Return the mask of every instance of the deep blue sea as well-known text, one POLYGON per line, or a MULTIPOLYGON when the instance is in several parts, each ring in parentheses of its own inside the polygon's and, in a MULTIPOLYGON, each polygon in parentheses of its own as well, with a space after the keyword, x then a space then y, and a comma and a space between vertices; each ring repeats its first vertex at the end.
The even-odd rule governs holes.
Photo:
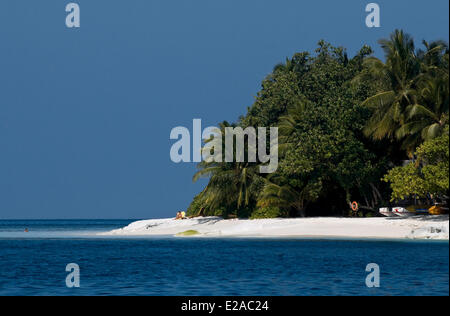
POLYGON ((449 243, 436 241, 377 241, 286 239, 190 238, 158 237, 144 238, 102 237, 95 234, 128 225, 132 220, 73 220, 69 221, 0 221, 0 295, 181 295, 185 296, 210 295, 421 295, 449 295, 449 243), (368 272, 364 270, 368 263, 377 263, 380 268, 380 288, 367 288, 365 281, 368 272), (66 288, 66 266, 71 262, 80 266, 80 288, 66 288))

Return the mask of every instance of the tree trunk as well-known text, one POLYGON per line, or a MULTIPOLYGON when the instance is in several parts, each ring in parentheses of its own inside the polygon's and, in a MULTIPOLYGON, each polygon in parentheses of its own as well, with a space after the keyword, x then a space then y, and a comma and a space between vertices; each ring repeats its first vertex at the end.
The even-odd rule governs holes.
POLYGON ((305 218, 306 216, 306 212, 304 208, 300 208, 302 209, 297 209, 297 213, 299 217, 305 218))
POLYGON ((302 218, 306 217, 305 203, 302 199, 301 201, 298 201, 293 205, 297 213, 297 216, 302 218))

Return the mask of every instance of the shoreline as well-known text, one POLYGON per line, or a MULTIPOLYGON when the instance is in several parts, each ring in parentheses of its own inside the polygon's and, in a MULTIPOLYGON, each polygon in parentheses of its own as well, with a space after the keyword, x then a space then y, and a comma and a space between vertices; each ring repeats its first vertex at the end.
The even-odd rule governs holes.
POLYGON ((219 217, 207 217, 181 220, 167 219, 157 219, 136 221, 125 227, 108 232, 98 234, 102 236, 174 236, 187 238, 192 237, 236 237, 259 238, 265 237, 280 238, 336 239, 384 239, 417 240, 449 240, 449 215, 443 216, 417 216, 406 218, 399 217, 393 218, 348 218, 326 217, 276 219, 258 219, 254 220, 244 219, 223 219, 219 217))

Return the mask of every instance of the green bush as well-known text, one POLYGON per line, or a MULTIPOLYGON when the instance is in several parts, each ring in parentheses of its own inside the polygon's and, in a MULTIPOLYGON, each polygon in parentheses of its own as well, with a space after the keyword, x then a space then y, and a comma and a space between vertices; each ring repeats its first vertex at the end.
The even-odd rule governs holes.
POLYGON ((225 217, 227 213, 226 209, 225 207, 221 207, 217 209, 216 209, 212 215, 215 216, 221 217, 225 217))
POLYGON ((392 201, 406 199, 413 196, 421 198, 426 198, 430 193, 436 196, 447 195, 449 188, 449 143, 448 124, 443 135, 426 141, 416 149, 416 161, 405 166, 392 168, 383 179, 385 182, 389 182, 392 190, 392 201))
POLYGON ((277 207, 263 207, 255 210, 251 215, 250 219, 263 219, 276 218, 283 217, 286 215, 277 207))
POLYGON ((251 215, 253 210, 249 207, 243 207, 242 209, 236 210, 234 214, 236 214, 238 218, 249 218, 251 215))
POLYGON ((193 230, 189 230, 187 231, 178 233, 178 234, 175 235, 177 236, 193 236, 201 234, 197 231, 193 230))

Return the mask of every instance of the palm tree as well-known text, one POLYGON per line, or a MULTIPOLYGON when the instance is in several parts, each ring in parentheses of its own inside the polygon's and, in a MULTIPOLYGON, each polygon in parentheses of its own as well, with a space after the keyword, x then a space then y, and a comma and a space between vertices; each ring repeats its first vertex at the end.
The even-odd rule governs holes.
POLYGON ((316 189, 321 186, 321 182, 307 183, 301 188, 291 186, 285 177, 277 175, 265 179, 266 183, 258 198, 257 206, 262 207, 266 207, 273 206, 289 210, 290 209, 294 209, 299 216, 306 217, 305 209, 308 202, 315 200, 317 196, 310 194, 317 191, 316 189))
MULTIPOLYGON (((252 198, 252 184, 258 176, 258 166, 256 163, 242 162, 225 162, 222 156, 222 162, 210 161, 203 161, 197 165, 199 170, 194 176, 193 181, 195 182, 202 177, 209 177, 208 184, 201 194, 202 194, 206 202, 205 208, 210 210, 222 206, 226 206, 230 208, 237 209, 248 206, 252 198)), ((235 127, 226 122, 220 123, 220 131, 223 138, 225 136, 225 127, 235 127)), ((218 138, 212 138, 205 143, 214 142, 218 138)), ((222 153, 224 153, 225 147, 222 147, 222 153)), ((221 146, 225 143, 222 138, 221 146)), ((209 150, 207 147, 203 150, 209 150)))
POLYGON ((305 97, 299 99, 296 103, 290 106, 287 110, 286 115, 280 117, 278 122, 279 138, 279 153, 282 155, 288 150, 290 146, 295 146, 297 141, 295 137, 292 137, 296 131, 299 127, 297 122, 302 122, 302 118, 305 114, 305 110, 310 103, 305 97))
POLYGON ((417 78, 420 72, 420 64, 415 52, 415 47, 413 39, 402 31, 396 30, 391 36, 389 40, 384 39, 379 42, 385 53, 386 61, 385 63, 374 57, 366 59, 364 63, 367 68, 377 77, 381 80, 386 82, 391 89, 382 91, 364 101, 363 104, 372 110, 373 114, 364 130, 365 135, 377 140, 385 138, 394 138, 396 130, 405 122, 404 111, 407 106, 415 103, 416 93, 415 89, 417 78))
POLYGON ((396 138, 406 138, 409 142, 409 147, 413 149, 420 143, 442 135, 446 124, 448 124, 449 112, 449 84, 448 77, 430 77, 423 79, 418 88, 418 103, 408 106, 405 111, 407 118, 407 122, 396 131, 396 138))
POLYGON ((404 147, 412 152, 419 145, 424 141, 440 136, 443 132, 445 125, 448 124, 449 98, 449 73, 448 62, 449 54, 448 45, 442 41, 438 41, 429 43, 424 40, 425 51, 419 50, 417 54, 421 64, 421 73, 418 77, 416 91, 416 103, 409 105, 405 110, 406 121, 395 133, 397 139, 404 139, 404 147))
POLYGON ((447 43, 443 41, 438 41, 428 42, 424 40, 423 43, 425 50, 419 49, 417 53, 418 58, 421 60, 423 69, 422 72, 429 72, 433 70, 442 70, 448 74, 448 61, 449 47, 447 43))
MULTIPOLYGON (((316 193, 321 185, 321 181, 317 179, 310 179, 306 174, 304 179, 296 179, 291 183, 291 179, 279 173, 269 175, 265 180, 265 184, 258 198, 257 206, 262 207, 267 207, 272 206, 282 208, 287 210, 291 209, 295 210, 296 214, 305 217, 305 209, 308 202, 313 201, 318 197, 316 193)), ((281 157, 290 149, 295 148, 298 144, 297 132, 304 128, 299 125, 302 121, 309 103, 308 99, 302 98, 296 103, 288 108, 287 114, 281 117, 278 124, 279 132, 279 150, 281 157)))
POLYGON ((247 163, 223 163, 223 165, 219 166, 210 165, 203 168, 196 173, 194 177, 194 182, 198 180, 201 176, 208 175, 209 179, 209 182, 202 194, 205 196, 208 203, 208 208, 217 207, 221 205, 234 206, 239 209, 250 204, 251 194, 251 185, 255 177, 257 176, 256 167, 251 166, 247 163))

